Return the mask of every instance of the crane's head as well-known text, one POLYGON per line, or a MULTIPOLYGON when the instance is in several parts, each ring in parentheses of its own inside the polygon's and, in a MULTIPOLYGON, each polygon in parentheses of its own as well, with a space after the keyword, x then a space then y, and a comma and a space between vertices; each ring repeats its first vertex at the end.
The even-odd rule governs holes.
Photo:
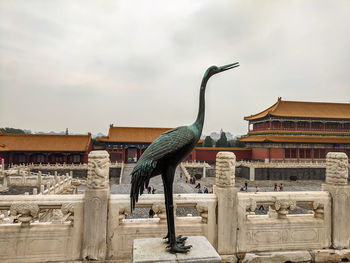
POLYGON ((230 64, 223 66, 219 67, 215 66, 212 66, 207 69, 204 75, 204 78, 207 80, 212 76, 218 73, 234 68, 239 66, 239 62, 235 62, 237 63, 230 64))

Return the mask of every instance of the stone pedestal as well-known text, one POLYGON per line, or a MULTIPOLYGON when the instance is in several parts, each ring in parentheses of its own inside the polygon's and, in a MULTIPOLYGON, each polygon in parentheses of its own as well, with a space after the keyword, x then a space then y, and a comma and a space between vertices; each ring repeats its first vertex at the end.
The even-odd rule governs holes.
POLYGON ((251 166, 250 165, 249 172, 249 180, 251 181, 255 181, 255 167, 251 166))
POLYGON ((162 238, 135 239, 133 245, 133 249, 132 254, 133 258, 132 263, 152 263, 157 262, 168 263, 172 262, 185 263, 220 263, 221 259, 219 255, 212 246, 207 239, 203 236, 190 236, 186 241, 186 245, 192 245, 192 247, 187 254, 183 254, 179 253, 175 254, 168 253, 166 247, 167 245, 162 238))

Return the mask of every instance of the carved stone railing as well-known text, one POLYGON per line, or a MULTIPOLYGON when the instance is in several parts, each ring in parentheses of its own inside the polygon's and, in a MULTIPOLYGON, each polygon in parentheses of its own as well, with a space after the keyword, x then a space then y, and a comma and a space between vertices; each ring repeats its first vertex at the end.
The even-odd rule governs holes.
MULTIPOLYGON (((200 216, 176 217, 176 232, 185 236, 200 235, 206 236, 225 262, 236 262, 232 259, 237 255, 253 251, 322 250, 323 248, 348 249, 350 245, 350 225, 347 221, 350 217, 350 187, 347 180, 348 170, 347 158, 344 154, 335 153, 327 154, 326 184, 322 185, 322 191, 237 193, 235 186, 235 154, 221 151, 217 156, 216 171, 216 182, 213 188, 215 194, 174 194, 174 205, 178 208, 188 207, 196 209, 200 216), (256 211, 262 205, 270 208, 267 214, 259 215, 256 211), (309 210, 303 214, 291 213, 301 205, 309 210)), ((160 194, 142 195, 136 205, 136 209, 141 208, 152 209, 156 212, 155 219, 125 219, 125 215, 130 213, 130 195, 110 195, 108 177, 108 154, 101 151, 89 156, 88 188, 83 195, 55 195, 56 191, 49 182, 46 187, 41 183, 42 192, 50 193, 44 195, 0 196, 0 248, 1 262, 36 262, 57 261, 62 262, 78 260, 109 260, 119 262, 130 262, 132 242, 135 238, 156 237, 165 236, 167 232, 166 215, 164 203, 164 196, 160 194)))
POLYGON ((198 161, 191 162, 185 161, 187 162, 182 162, 183 165, 187 168, 187 167, 190 168, 204 168, 202 167, 208 168, 212 168, 208 163, 204 162, 196 162, 198 161))
POLYGON ((326 168, 326 163, 323 159, 323 161, 297 161, 299 162, 293 161, 287 161, 273 162, 267 163, 256 161, 239 161, 236 163, 236 167, 242 166, 246 167, 257 168, 326 168))
MULTIPOLYGON (((75 170, 88 169, 88 164, 85 163, 73 164, 62 163, 64 164, 57 163, 55 164, 51 164, 37 163, 39 164, 29 163, 31 164, 10 165, 11 170, 12 169, 18 169, 18 168, 22 170, 25 169, 31 169, 50 170, 58 170, 62 169, 67 170, 75 170)), ((122 163, 120 162, 110 162, 110 167, 116 168, 120 168, 122 167, 122 163)))
POLYGON ((329 193, 322 191, 313 192, 272 192, 250 193, 238 193, 238 233, 237 252, 280 250, 289 250, 311 248, 326 248, 330 246, 331 242, 331 199, 329 193), (310 210, 308 214, 295 214, 289 215, 289 212, 294 210, 297 205, 306 205, 310 210), (255 215, 255 210, 262 205, 269 208, 268 215, 255 215))
MULTIPOLYGON (((130 253, 133 241, 136 238, 154 237, 165 236, 167 232, 166 215, 164 201, 164 195, 160 194, 142 195, 136 205, 136 208, 142 208, 153 209, 156 214, 153 219, 125 219, 125 214, 130 213, 130 199, 128 195, 111 195, 109 200, 108 229, 108 241, 109 253, 107 258, 128 261, 131 257, 130 253)), ((177 234, 188 236, 197 235, 204 235, 215 247, 216 243, 216 213, 217 199, 215 194, 174 194, 174 206, 180 208, 187 207, 196 209, 200 215, 199 217, 175 217, 177 234)))
POLYGON ((10 168, 18 168, 23 169, 27 168, 34 169, 54 169, 52 170, 59 169, 73 170, 76 169, 87 169, 87 164, 83 163, 75 164, 69 164, 65 163, 61 164, 60 163, 50 164, 41 163, 37 164, 31 163, 30 164, 12 165, 10 165, 10 168))
POLYGON ((191 176, 187 170, 184 164, 182 163, 181 162, 180 167, 181 169, 184 174, 185 177, 189 179, 190 179, 191 176))
POLYGON ((16 195, 12 196, 1 196, 0 201, 0 212, 2 220, 0 224, 0 241, 1 261, 8 262, 27 262, 66 261, 76 260, 80 259, 83 228, 83 195, 47 195, 43 196, 37 195, 16 195))
MULTIPOLYGON (((56 171, 54 175, 47 175, 40 173, 42 172, 36 173, 31 173, 21 172, 19 176, 15 175, 7 176, 6 181, 7 179, 7 185, 12 186, 36 186, 40 187, 39 195, 55 194, 68 193, 72 193, 76 187, 72 184, 73 180, 72 175, 67 174, 65 175, 57 175, 56 171)), ((38 194, 37 190, 33 188, 33 194, 38 194)))

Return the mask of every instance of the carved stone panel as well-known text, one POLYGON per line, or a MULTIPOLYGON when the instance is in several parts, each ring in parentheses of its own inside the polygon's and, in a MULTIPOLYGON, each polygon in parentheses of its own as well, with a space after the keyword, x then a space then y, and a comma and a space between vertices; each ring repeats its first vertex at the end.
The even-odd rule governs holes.
MULTIPOLYGON (((157 202, 152 205, 152 209, 156 214, 159 218, 160 219, 160 223, 166 223, 166 211, 165 204, 161 202, 157 202)), ((175 210, 176 212, 176 209, 175 210)))
POLYGON ((208 205, 204 203, 200 202, 201 203, 197 203, 196 208, 196 209, 200 214, 201 218, 202 216, 202 221, 203 223, 207 223, 208 221, 208 205))
POLYGON ((294 200, 278 200, 280 199, 276 200, 273 206, 274 210, 278 213, 278 216, 276 216, 280 219, 286 219, 287 217, 288 211, 294 210, 296 207, 296 201, 294 200))
POLYGON ((236 157, 234 153, 230 152, 219 152, 216 157, 216 185, 218 186, 225 187, 229 187, 229 186, 233 187, 235 184, 235 169, 236 157))
POLYGON ((345 153, 337 152, 328 152, 326 158, 326 183, 329 184, 339 184, 346 185, 348 180, 348 158, 346 154, 345 153))
POLYGON ((89 189, 107 189, 109 185, 109 155, 107 151, 92 151, 88 156, 88 170, 87 185, 89 189))
POLYGON ((11 215, 14 216, 19 215, 19 216, 18 220, 22 223, 21 226, 28 226, 30 225, 30 221, 37 217, 39 212, 39 206, 36 204, 29 203, 25 202, 26 203, 13 203, 10 208, 11 215))
POLYGON ((71 221, 72 225, 74 222, 74 204, 72 203, 63 203, 61 209, 63 216, 63 221, 71 221))

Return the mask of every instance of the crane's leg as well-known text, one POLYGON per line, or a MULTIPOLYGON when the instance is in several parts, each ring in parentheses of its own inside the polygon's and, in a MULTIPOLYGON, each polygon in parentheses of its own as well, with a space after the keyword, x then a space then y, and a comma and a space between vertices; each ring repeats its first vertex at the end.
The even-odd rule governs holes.
MULTIPOLYGON (((169 217, 168 212, 168 211, 167 207, 169 206, 168 201, 167 194, 165 194, 166 192, 166 187, 164 181, 163 182, 164 193, 165 199, 166 215, 167 221, 169 217)), ((169 224, 167 224, 167 228, 168 232, 167 235, 162 239, 168 239, 167 243, 171 242, 169 240, 169 224)), ((163 178, 163 175, 162 176, 163 178)))
MULTIPOLYGON (((180 235, 176 237, 176 242, 180 244, 184 245, 184 243, 187 239, 187 237, 182 237, 184 236, 180 235)), ((166 236, 162 238, 165 239, 169 239, 165 242, 168 244, 170 243, 169 234, 169 224, 167 224, 168 232, 166 236)), ((167 195, 165 194, 165 207, 168 207, 169 206, 168 201, 167 195)), ((168 212, 169 212, 167 208, 166 211, 166 213, 167 221, 169 217, 168 212)), ((166 183, 163 183, 164 191, 164 193, 166 193, 165 184, 166 183)))
POLYGON ((186 253, 193 246, 183 246, 183 243, 180 243, 176 242, 175 233, 174 215, 173 196, 173 184, 175 169, 171 168, 168 168, 166 172, 167 173, 162 174, 163 184, 164 184, 164 188, 166 199, 167 221, 168 227, 168 231, 169 249, 170 247, 169 252, 174 253, 186 253))

